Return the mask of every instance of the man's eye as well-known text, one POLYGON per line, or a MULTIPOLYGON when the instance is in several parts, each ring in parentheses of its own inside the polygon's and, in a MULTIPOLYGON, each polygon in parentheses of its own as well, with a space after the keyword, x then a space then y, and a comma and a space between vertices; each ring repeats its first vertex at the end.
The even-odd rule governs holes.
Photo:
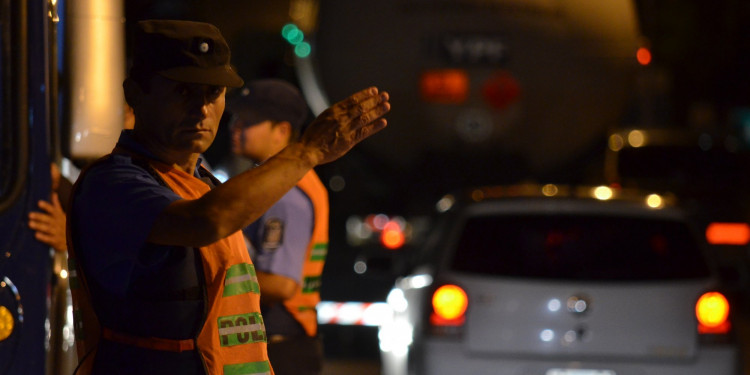
POLYGON ((217 97, 223 92, 224 88, 223 86, 212 86, 210 89, 209 94, 210 92, 211 97, 215 98, 217 97))

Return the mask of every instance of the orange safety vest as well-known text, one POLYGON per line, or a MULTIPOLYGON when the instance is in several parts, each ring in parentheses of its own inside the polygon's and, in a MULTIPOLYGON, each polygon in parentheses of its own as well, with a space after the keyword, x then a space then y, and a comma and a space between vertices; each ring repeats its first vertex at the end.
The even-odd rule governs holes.
POLYGON ((311 170, 303 177, 297 185, 309 198, 312 202, 314 217, 314 224, 311 239, 308 245, 302 271, 302 285, 299 285, 293 297, 283 302, 284 306, 301 325, 309 336, 315 336, 317 332, 317 316, 316 307, 320 300, 320 292, 321 278, 327 253, 328 245, 329 204, 327 191, 315 172, 311 170))
MULTIPOLYGON (((239 231, 212 244, 199 248, 205 280, 207 314, 201 330, 194 339, 178 340, 154 337, 137 337, 121 332, 115 332, 105 327, 99 327, 95 312, 86 283, 85 273, 75 261, 75 253, 72 240, 69 235, 68 243, 72 261, 71 266, 77 280, 71 280, 74 304, 76 325, 83 337, 77 343, 79 361, 87 360, 80 367, 83 374, 89 374, 94 360, 83 358, 88 355, 93 358, 100 328, 102 338, 147 349, 173 351, 198 350, 202 357, 209 375, 274 374, 268 358, 265 328, 260 311, 259 287, 253 264, 249 255, 242 235, 239 231)), ((147 160, 151 167, 173 191, 185 199, 198 199, 211 189, 208 185, 194 176, 154 160, 147 160)), ((78 180, 84 177, 85 171, 78 180)))

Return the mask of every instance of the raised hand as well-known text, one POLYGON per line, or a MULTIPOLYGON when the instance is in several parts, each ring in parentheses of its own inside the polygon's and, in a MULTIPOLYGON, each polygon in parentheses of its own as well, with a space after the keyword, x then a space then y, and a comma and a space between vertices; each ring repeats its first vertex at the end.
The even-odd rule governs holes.
POLYGON ((306 146, 312 148, 317 156, 317 164, 322 164, 330 162, 342 156, 356 144, 386 127, 387 121, 381 117, 390 111, 389 96, 387 92, 380 92, 375 86, 356 93, 330 107, 323 112, 311 123, 302 136, 300 142, 306 146))

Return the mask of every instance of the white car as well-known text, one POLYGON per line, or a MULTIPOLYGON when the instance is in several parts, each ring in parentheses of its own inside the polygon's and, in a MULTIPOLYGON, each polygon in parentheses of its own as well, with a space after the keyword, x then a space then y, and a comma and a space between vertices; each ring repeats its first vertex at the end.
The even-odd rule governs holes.
POLYGON ((738 349, 732 336, 728 301, 720 292, 702 240, 681 211, 669 205, 666 198, 658 195, 632 195, 608 187, 567 189, 555 185, 476 189, 463 204, 459 196, 445 196, 437 206, 443 212, 410 275, 399 278, 386 299, 394 314, 380 327, 379 336, 383 374, 388 375, 491 375, 641 375, 738 374, 741 368, 738 349))

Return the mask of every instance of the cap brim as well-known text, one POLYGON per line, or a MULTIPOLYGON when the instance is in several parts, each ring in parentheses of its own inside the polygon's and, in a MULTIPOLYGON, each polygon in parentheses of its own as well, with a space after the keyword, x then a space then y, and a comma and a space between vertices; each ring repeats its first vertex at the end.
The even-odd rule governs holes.
POLYGON ((182 66, 156 72, 161 76, 175 81, 210 85, 232 87, 236 88, 243 86, 244 82, 240 76, 229 66, 221 66, 209 68, 205 68, 192 66, 182 66))
POLYGON ((240 110, 241 114, 239 113, 235 113, 235 117, 241 118, 242 122, 242 128, 247 128, 261 123, 267 121, 274 121, 271 116, 261 111, 251 110, 240 110))

